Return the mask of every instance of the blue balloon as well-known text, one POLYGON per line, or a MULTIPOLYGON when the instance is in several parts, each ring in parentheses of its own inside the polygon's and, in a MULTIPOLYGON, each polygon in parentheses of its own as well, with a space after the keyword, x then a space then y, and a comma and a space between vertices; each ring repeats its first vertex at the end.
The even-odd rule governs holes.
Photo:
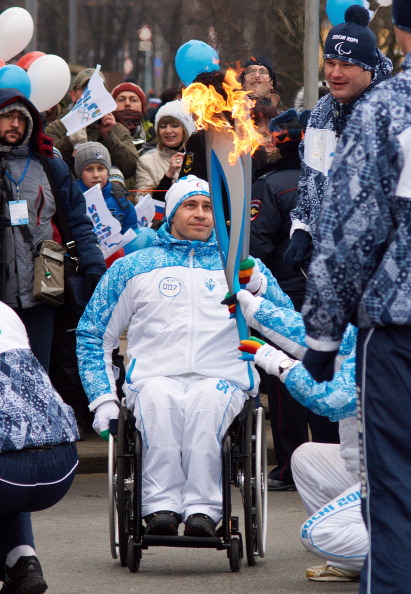
POLYGON ((16 65, 6 65, 0 68, 0 88, 14 88, 19 90, 24 95, 28 98, 30 97, 31 89, 31 83, 28 75, 26 71, 20 67, 16 65))
POLYGON ((202 72, 210 72, 220 70, 218 54, 214 48, 202 41, 196 40, 190 40, 181 46, 177 51, 175 58, 175 65, 177 73, 181 80, 187 85, 191 84, 198 74, 202 72))
POLYGON ((328 18, 333 26, 346 22, 344 17, 345 12, 350 6, 355 5, 359 5, 365 7, 364 0, 327 0, 326 7, 326 13, 328 18))
POLYGON ((131 241, 122 247, 124 248, 125 255, 129 254, 133 252, 150 246, 154 240, 156 236, 156 230, 146 227, 140 227, 142 228, 135 229, 136 237, 131 241))

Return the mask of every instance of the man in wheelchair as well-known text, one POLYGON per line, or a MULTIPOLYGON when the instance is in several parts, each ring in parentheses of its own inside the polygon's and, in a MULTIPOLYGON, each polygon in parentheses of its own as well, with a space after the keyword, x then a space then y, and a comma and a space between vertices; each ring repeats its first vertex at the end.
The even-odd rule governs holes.
MULTIPOLYGON (((176 182, 166 194, 166 223, 160 228, 152 246, 116 261, 102 278, 79 323, 77 332, 79 368, 84 387, 95 415, 94 427, 99 434, 108 436, 109 420, 117 418, 119 410, 111 354, 123 330, 128 326, 128 365, 124 390, 127 406, 133 413, 142 438, 143 450, 142 477, 142 509, 147 535, 177 535, 179 523, 185 522, 184 535, 212 537, 222 515, 221 462, 221 443, 226 431, 243 406, 246 399, 257 392, 259 380, 253 365, 238 358, 238 335, 235 320, 230 318, 226 306, 221 304, 227 292, 227 285, 213 227, 213 218, 208 183, 191 175, 176 182)), ((255 266, 246 288, 255 294, 263 295, 275 281, 261 264, 255 266)))

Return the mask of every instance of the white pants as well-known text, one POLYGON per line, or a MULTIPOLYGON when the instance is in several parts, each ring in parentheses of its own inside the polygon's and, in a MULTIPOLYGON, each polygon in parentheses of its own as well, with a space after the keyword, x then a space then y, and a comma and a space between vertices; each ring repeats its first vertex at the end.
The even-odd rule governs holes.
POLYGON ((355 571, 361 571, 368 549, 367 532, 361 514, 360 482, 356 482, 357 477, 346 470, 344 461, 340 455, 340 446, 336 444, 324 444, 309 442, 299 447, 293 454, 291 464, 293 477, 306 511, 310 516, 301 528, 300 537, 303 544, 308 550, 334 566, 355 571))
POLYGON ((243 407, 247 396, 237 385, 217 378, 205 378, 196 374, 186 374, 182 376, 150 378, 139 384, 132 384, 126 388, 127 407, 133 411, 137 428, 141 431, 143 447, 142 497, 142 516, 162 510, 169 510, 181 514, 184 522, 192 513, 205 513, 217 522, 222 518, 222 507, 221 471, 222 467, 221 444, 226 430, 243 407))

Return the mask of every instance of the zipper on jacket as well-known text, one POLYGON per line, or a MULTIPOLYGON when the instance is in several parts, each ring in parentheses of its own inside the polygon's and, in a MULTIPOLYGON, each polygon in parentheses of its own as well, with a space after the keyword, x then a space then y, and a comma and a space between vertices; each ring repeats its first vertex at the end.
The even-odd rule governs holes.
POLYGON ((188 347, 188 355, 187 359, 188 363, 187 371, 191 372, 193 368, 193 350, 194 334, 196 318, 195 295, 195 281, 193 272, 194 268, 194 257, 195 251, 193 247, 189 253, 190 284, 191 315, 188 316, 191 324, 189 335, 190 337, 188 347))

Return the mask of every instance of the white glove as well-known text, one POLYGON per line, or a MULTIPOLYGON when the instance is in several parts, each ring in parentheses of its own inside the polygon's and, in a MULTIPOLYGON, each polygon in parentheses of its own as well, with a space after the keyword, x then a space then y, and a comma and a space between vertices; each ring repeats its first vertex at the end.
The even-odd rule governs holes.
MULTIPOLYGON (((249 282, 245 285, 245 289, 254 295, 262 295, 266 290, 267 284, 267 280, 264 274, 261 273, 258 262, 254 261, 254 265, 252 269, 252 274, 249 282)), ((247 262, 254 260, 255 259, 249 258, 247 262)))
POLYGON ((300 361, 291 362, 292 360, 282 351, 268 344, 266 344, 256 350, 254 358, 254 362, 267 372, 269 374, 277 376, 283 381, 292 367, 293 367, 300 361), (287 365, 287 369, 280 369, 280 364, 287 365))
POLYGON ((240 304, 241 310, 246 321, 248 325, 253 326, 253 321, 254 315, 258 308, 259 308, 263 298, 253 296, 248 290, 242 289, 236 293, 238 303, 240 304))
POLYGON ((116 401, 112 400, 101 403, 95 410, 95 414, 93 424, 93 429, 104 439, 108 441, 109 424, 110 420, 114 419, 118 419, 119 413, 119 407, 116 401))

